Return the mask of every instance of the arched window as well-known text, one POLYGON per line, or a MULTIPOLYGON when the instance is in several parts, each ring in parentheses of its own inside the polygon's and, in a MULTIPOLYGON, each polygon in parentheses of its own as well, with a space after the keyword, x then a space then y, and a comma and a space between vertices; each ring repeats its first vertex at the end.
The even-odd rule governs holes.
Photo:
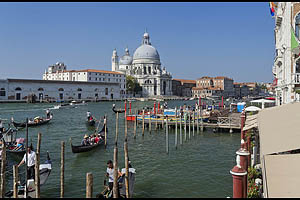
POLYGON ((18 87, 14 90, 19 91, 23 90, 19 87, 18 87))
POLYGON ((300 40, 299 36, 300 38, 300 14, 299 12, 295 19, 295 35, 298 39, 299 40, 300 40))
POLYGON ((63 88, 59 88, 58 91, 64 91, 64 89, 63 88))
POLYGON ((5 88, 1 88, 0 91, 0 96, 6 96, 5 88))
POLYGON ((82 89, 80 88, 78 88, 77 91, 82 91, 82 89))
POLYGON ((44 89, 43 88, 39 88, 38 91, 44 91, 44 89))
POLYGON ((94 88, 96 89, 93 91, 97 92, 98 90, 98 88, 94 88))

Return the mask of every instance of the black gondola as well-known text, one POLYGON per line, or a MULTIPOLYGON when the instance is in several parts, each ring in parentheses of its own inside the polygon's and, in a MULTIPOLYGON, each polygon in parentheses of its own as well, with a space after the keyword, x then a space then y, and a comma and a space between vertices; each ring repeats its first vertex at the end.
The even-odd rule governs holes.
POLYGON ((90 117, 90 118, 86 120, 86 124, 89 126, 95 126, 96 122, 96 121, 94 117, 90 117), (92 118, 92 119, 91 120, 91 118, 92 118))
POLYGON ((104 133, 105 129, 105 125, 104 125, 101 131, 98 132, 100 135, 101 136, 99 142, 95 144, 91 145, 72 145, 72 141, 70 137, 70 142, 73 154, 74 153, 80 153, 90 151, 104 143, 105 139, 105 137, 103 133, 104 133))
POLYGON ((115 104, 113 104, 112 110, 116 113, 124 113, 125 111, 125 109, 117 109, 116 111, 115 106, 115 104))
MULTIPOLYGON (((53 115, 51 113, 50 118, 42 118, 42 120, 40 120, 37 122, 33 121, 29 121, 28 123, 28 127, 32 127, 41 125, 49 123, 51 120, 53 115)), ((15 122, 12 118, 12 122, 15 127, 19 127, 24 128, 26 127, 26 122, 23 122, 19 123, 15 122)))

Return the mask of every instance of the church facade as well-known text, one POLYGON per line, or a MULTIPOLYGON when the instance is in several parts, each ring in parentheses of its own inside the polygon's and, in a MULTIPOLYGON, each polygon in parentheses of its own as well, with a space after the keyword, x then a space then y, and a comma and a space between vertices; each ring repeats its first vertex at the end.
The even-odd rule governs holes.
POLYGON ((146 31, 143 36, 142 43, 134 52, 133 56, 130 55, 128 48, 125 49, 125 55, 119 58, 116 50, 113 50, 112 61, 112 71, 116 71, 121 72, 127 75, 133 76, 135 78, 142 88, 142 93, 143 97, 160 96, 160 95, 167 96, 172 96, 172 75, 166 71, 166 68, 161 66, 160 57, 156 48, 152 46, 150 42, 150 36, 146 31))

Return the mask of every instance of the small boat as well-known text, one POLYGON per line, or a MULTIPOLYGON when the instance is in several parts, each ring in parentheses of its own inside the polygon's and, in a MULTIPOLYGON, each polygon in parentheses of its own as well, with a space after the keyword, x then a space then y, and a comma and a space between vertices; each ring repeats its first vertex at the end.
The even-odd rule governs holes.
MULTIPOLYGON (((39 170, 40 172, 40 186, 43 186, 46 182, 48 178, 50 175, 52 168, 52 162, 49 155, 49 153, 47 150, 47 159, 44 164, 40 164, 39 170)), ((28 190, 27 197, 32 198, 36 198, 35 186, 34 179, 28 179, 27 186, 28 190)), ((25 183, 23 184, 18 186, 18 198, 24 198, 25 196, 25 183)), ((7 198, 12 198, 13 196, 13 190, 11 190, 7 192, 6 191, 5 196, 7 198)))
POLYGON ((72 145, 72 140, 70 137, 70 141, 72 152, 75 153, 80 153, 90 151, 94 149, 104 143, 105 137, 103 133, 104 133, 105 126, 105 124, 100 132, 98 132, 100 135, 100 139, 98 143, 91 145, 72 145))
POLYGON ((96 122, 95 118, 91 116, 90 118, 86 120, 86 124, 89 126, 95 126, 96 122))
MULTIPOLYGON (((34 118, 37 120, 30 120, 28 123, 28 127, 38 126, 41 125, 49 123, 53 117, 53 113, 52 115, 51 113, 50 118, 42 118, 38 117, 34 118)), ((18 127, 25 128, 26 126, 26 122, 20 122, 22 123, 15 122, 13 118, 11 120, 13 124, 16 128, 18 127)))
POLYGON ((26 152, 26 150, 24 144, 25 139, 23 138, 18 138, 17 137, 16 142, 22 143, 23 144, 22 147, 17 150, 16 149, 16 145, 12 144, 13 143, 8 144, 8 146, 6 150, 8 153, 12 153, 14 155, 19 156, 23 156, 26 152))
POLYGON ((125 111, 125 109, 117 109, 116 111, 115 107, 115 104, 113 104, 113 106, 112 110, 116 113, 124 113, 125 111))
POLYGON ((88 104, 84 101, 81 102, 73 101, 69 104, 75 106, 81 106, 86 105, 88 104))

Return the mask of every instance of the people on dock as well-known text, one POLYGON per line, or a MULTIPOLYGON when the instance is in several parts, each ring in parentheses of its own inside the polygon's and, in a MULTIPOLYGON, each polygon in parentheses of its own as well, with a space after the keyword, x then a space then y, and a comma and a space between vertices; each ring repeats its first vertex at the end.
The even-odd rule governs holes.
POLYGON ((23 158, 22 160, 18 165, 19 168, 22 164, 26 163, 28 167, 27 174, 27 179, 34 179, 35 177, 35 167, 36 157, 36 153, 33 151, 31 146, 27 148, 28 154, 28 161, 27 163, 26 156, 27 154, 25 153, 23 158))
MULTIPOLYGON (((107 166, 106 177, 108 177, 109 181, 109 184, 108 185, 110 190, 112 190, 113 189, 114 175, 113 176, 114 172, 113 164, 112 160, 110 160, 107 162, 107 166)), ((122 176, 121 172, 120 172, 118 168, 118 177, 122 176)))

